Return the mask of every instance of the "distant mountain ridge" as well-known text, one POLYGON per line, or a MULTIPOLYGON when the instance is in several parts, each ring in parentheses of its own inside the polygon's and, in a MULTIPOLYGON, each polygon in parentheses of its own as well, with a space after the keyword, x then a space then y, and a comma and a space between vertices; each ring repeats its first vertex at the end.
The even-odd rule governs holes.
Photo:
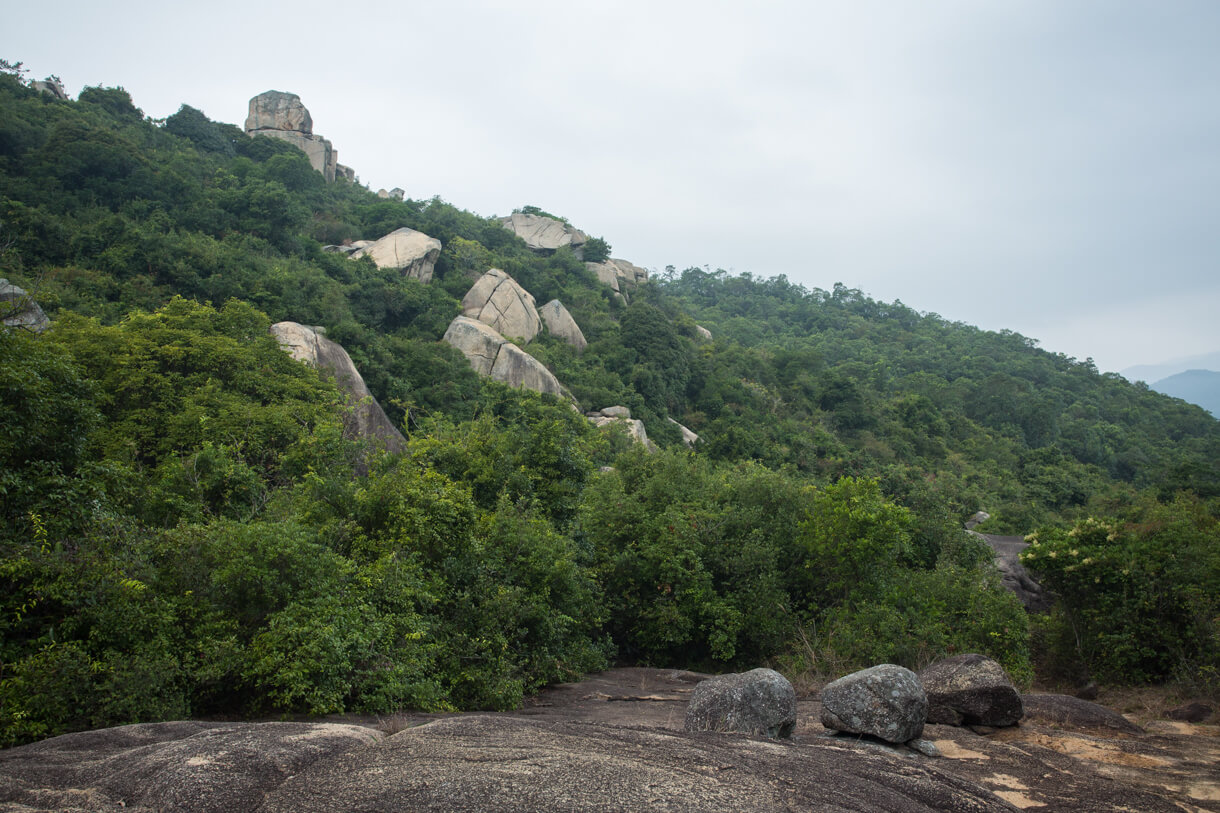
POLYGON ((1216 417, 1220 418, 1220 373, 1212 370, 1192 369, 1164 378, 1149 386, 1154 390, 1199 405, 1216 417))
POLYGON ((1220 370, 1220 350, 1203 354, 1169 360, 1157 364, 1135 365, 1122 370, 1120 374, 1130 381, 1158 382, 1168 377, 1191 370, 1206 370, 1213 371, 1220 370))

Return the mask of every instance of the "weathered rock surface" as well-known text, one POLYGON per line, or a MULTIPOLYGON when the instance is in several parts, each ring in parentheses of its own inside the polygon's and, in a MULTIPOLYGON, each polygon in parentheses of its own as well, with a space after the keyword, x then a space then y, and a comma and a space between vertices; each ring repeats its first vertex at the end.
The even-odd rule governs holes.
POLYGON ((1107 729, 1129 734, 1141 734, 1144 730, 1120 714, 1096 703, 1071 696, 1056 694, 1022 694, 1022 701, 1025 719, 1076 729, 1107 729))
POLYGON ((693 448, 699 439, 699 435, 671 418, 667 418, 667 420, 677 426, 681 434, 683 443, 687 446, 693 448))
POLYGON ((586 415, 587 419, 599 428, 610 426, 618 426, 624 429, 628 435, 633 441, 642 445, 649 451, 657 451, 657 446, 648 438, 645 426, 641 420, 631 418, 631 412, 627 406, 615 405, 586 415))
POLYGON ((484 274, 470 289, 462 300, 462 315, 484 323, 503 336, 516 338, 529 342, 540 332, 542 323, 536 307, 534 297, 502 270, 493 268, 484 274))
POLYGON ((441 720, 401 732, 381 742, 302 772, 269 794, 262 809, 270 813, 284 811, 426 810, 463 811, 518 810, 545 811, 729 810, 908 811, 955 810, 985 811, 1011 809, 979 785, 962 781, 927 764, 915 764, 891 755, 863 753, 831 742, 803 750, 771 742, 743 738, 507 717, 472 716, 441 720))
POLYGON ((57 99, 62 100, 68 100, 69 97, 61 82, 53 77, 48 77, 44 80, 35 80, 30 82, 30 87, 35 90, 52 96, 57 99))
POLYGON ((731 673, 709 678, 697 684, 686 711, 684 725, 685 731, 705 731, 741 733, 772 738, 788 738, 796 725, 796 696, 792 685, 785 677, 771 669, 759 668, 743 673, 731 673))
POLYGON ((489 326, 469 317, 459 316, 452 321, 442 339, 462 351, 478 374, 518 387, 551 394, 570 400, 571 396, 546 367, 523 350, 510 342, 489 326))
POLYGON ((0 324, 12 328, 22 328, 36 332, 41 332, 49 326, 50 321, 36 301, 23 289, 11 283, 6 279, 0 277, 0 324))
POLYGON ((356 174, 354 169, 345 165, 336 163, 336 178, 341 177, 350 182, 355 182, 356 178, 356 174))
POLYGON ((588 236, 583 232, 553 218, 530 214, 515 213, 510 216, 501 218, 500 222, 504 227, 523 239, 527 246, 534 250, 552 251, 567 245, 578 251, 588 240, 588 236))
POLYGON ((283 349, 299 361, 303 361, 329 374, 346 397, 349 408, 345 421, 345 434, 350 437, 374 439, 391 452, 403 452, 407 441, 389 419, 368 389, 350 357, 340 345, 328 339, 315 328, 292 322, 278 322, 269 328, 283 349))
POLYGON ((371 243, 358 248, 348 255, 353 259, 369 256, 379 268, 399 269, 404 276, 427 283, 431 281, 436 263, 442 249, 442 242, 421 232, 405 227, 396 230, 371 243))
POLYGON ((539 316, 546 325, 549 333, 569 343, 579 351, 583 351, 587 346, 587 341, 579 326, 564 305, 557 299, 553 299, 538 309, 539 316))
POLYGON ((695 326, 696 333, 701 340, 706 341, 713 341, 713 336, 711 331, 704 327, 699 325, 695 326))
POLYGON ((983 522, 990 519, 990 514, 981 510, 975 513, 966 521, 965 526, 966 530, 971 530, 983 522))
POLYGON ((289 142, 305 153, 315 169, 322 173, 327 181, 335 181, 338 153, 329 140, 314 134, 312 118, 297 94, 271 90, 250 99, 248 116, 245 123, 245 131, 249 136, 263 135, 289 142))
POLYGON ((318 760, 332 759, 347 751, 367 747, 385 736, 367 727, 326 723, 235 723, 171 722, 133 725, 72 734, 0 752, 0 801, 4 810, 109 811, 252 811, 259 807, 267 792, 318 760))
POLYGON ((633 288, 648 281, 648 271, 625 260, 612 258, 600 263, 587 262, 586 266, 589 270, 593 271, 601 282, 628 301, 633 288))
POLYGON ((1027 809, 1041 813, 1220 811, 1220 727, 1162 720, 1150 722, 1148 734, 1065 728, 1031 718, 983 737, 968 728, 928 724, 923 735, 942 756, 934 759, 868 739, 826 736, 818 701, 798 697, 794 738, 779 742, 741 736, 683 732, 686 705, 704 675, 674 670, 620 668, 545 690, 514 713, 473 717, 407 712, 385 719, 370 717, 343 720, 402 732, 387 740, 373 730, 347 748, 307 724, 292 735, 284 723, 256 724, 274 729, 256 749, 214 759, 207 753, 184 748, 141 773, 138 765, 166 745, 204 731, 209 746, 226 752, 236 730, 251 724, 173 723, 159 736, 152 725, 113 729, 44 743, 0 751, 0 811, 52 811, 336 810, 474 810, 605 811, 654 810, 981 811, 1027 809), (165 788, 178 781, 198 790, 170 796, 165 788), (295 749, 333 749, 315 757, 295 749))
POLYGON ((882 664, 841 677, 824 687, 821 694, 822 709, 821 720, 825 727, 839 732, 870 735, 892 743, 901 743, 919 737, 924 727, 928 708, 928 701, 922 685, 914 672, 892 664, 882 664))
POLYGON ((928 704, 927 722, 954 725, 1010 726, 1019 722, 1023 716, 1023 707, 1020 695, 999 663, 982 655, 970 653, 950 657, 936 662, 923 669, 918 675, 927 696, 928 704))
POLYGON ((984 534, 973 531, 968 531, 984 540, 993 551, 995 564, 1001 573, 1003 585, 1017 596, 1029 612, 1044 612, 1050 609, 1053 602, 1052 597, 1032 576, 1020 561, 1019 554, 1029 546, 1023 536, 1007 536, 984 534))

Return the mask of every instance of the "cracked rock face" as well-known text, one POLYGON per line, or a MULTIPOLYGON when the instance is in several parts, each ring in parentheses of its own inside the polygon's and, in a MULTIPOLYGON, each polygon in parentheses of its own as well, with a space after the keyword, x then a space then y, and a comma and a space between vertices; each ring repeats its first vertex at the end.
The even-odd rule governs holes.
POLYGON ((404 227, 394 231, 375 241, 356 250, 349 255, 353 260, 368 255, 379 268, 399 269, 404 276, 418 280, 423 283, 428 283, 432 280, 435 264, 443 247, 440 241, 421 232, 404 227))
POLYGON ((571 399, 570 395, 547 368, 523 350, 510 342, 488 325, 465 316, 459 316, 452 321, 443 338, 445 342, 462 351, 478 374, 517 387, 555 395, 562 398, 571 399))
POLYGON ((471 288, 462 300, 462 315, 483 323, 504 337, 513 337, 527 342, 533 339, 541 330, 542 322, 535 305, 534 297, 502 270, 493 268, 481 277, 471 288))
POLYGON ((883 664, 847 675, 827 685, 821 692, 822 711, 820 720, 825 727, 839 732, 870 735, 891 743, 902 743, 920 737, 927 717, 928 699, 918 676, 910 670, 893 664, 883 664))
POLYGON ((351 437, 376 439, 389 451, 400 452, 406 449, 406 440, 385 414, 382 408, 372 395, 350 357, 342 347, 319 333, 317 329, 294 322, 279 322, 271 326, 270 331, 284 350, 295 358, 323 371, 334 379, 337 386, 346 397, 349 411, 344 420, 345 434, 351 437))

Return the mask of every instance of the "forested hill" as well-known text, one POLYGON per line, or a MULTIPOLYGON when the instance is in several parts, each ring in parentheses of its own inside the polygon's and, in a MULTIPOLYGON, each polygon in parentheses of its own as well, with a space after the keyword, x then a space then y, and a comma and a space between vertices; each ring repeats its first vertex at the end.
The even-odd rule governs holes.
POLYGON ((34 91, 10 70, 0 72, 0 275, 30 292, 53 321, 48 331, 0 330, 0 743, 117 722, 225 713, 510 707, 538 686, 618 661, 721 668, 767 663, 824 674, 884 660, 916 666, 953 650, 989 652, 1025 682, 1034 670, 1128 681, 1217 674, 1220 556, 1216 550, 1220 423, 1199 409, 1036 347, 1017 334, 984 332, 835 286, 830 292, 698 269, 665 272, 618 295, 585 262, 606 259, 614 236, 539 253, 500 223, 441 201, 387 200, 342 177, 329 183, 292 144, 247 134, 186 105, 164 121, 147 120, 122 88, 88 87, 73 101, 34 91), (546 331, 527 345, 586 410, 626 405, 661 449, 651 454, 618 431, 600 432, 567 402, 479 378, 464 354, 441 340, 472 283, 491 268, 502 269, 539 302, 561 299, 589 342, 583 353, 546 331), (1077 570, 1041 570, 1068 601, 1033 640, 1022 608, 1000 588, 986 550, 960 527, 979 508, 994 514, 987 530, 1042 533, 1041 550, 1078 552, 1094 537, 1105 572, 1086 582, 1077 570), (409 444, 404 455, 379 454, 344 434, 344 405, 335 385, 281 351, 267 329, 281 319, 320 326, 344 348, 409 444), (407 226, 442 242, 429 284, 322 247, 381 236, 407 226), (701 436, 690 450, 673 419, 701 436), (1157 606, 1123 603, 1155 592, 1157 606))

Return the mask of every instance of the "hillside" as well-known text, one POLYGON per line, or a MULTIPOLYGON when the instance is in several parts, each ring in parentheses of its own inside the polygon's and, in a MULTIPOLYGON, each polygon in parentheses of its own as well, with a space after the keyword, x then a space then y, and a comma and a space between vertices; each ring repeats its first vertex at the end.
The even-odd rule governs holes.
POLYGON ((146 119, 122 88, 87 87, 76 101, 37 91, 5 72, 0 75, 0 275, 31 293, 52 322, 47 331, 0 331, 0 491, 3 495, 2 742, 106 724, 194 715, 514 707, 526 693, 613 661, 718 668, 769 661, 795 672, 887 661, 917 665, 950 651, 986 651, 1027 682, 1038 667, 1074 679, 1083 672, 1118 681, 1215 676, 1220 557, 1214 546, 1220 485, 1220 423, 1201 410, 1038 347, 1019 334, 985 332, 836 285, 829 291, 693 268, 648 274, 610 256, 611 243, 530 205, 503 222, 443 202, 379 197, 337 169, 331 182, 291 140, 255 137, 185 106, 161 123, 146 119), (1032 653, 1028 620, 961 521, 982 507, 993 515, 986 531, 1043 531, 1043 551, 1091 537, 1090 515, 1105 516, 1106 578, 1084 584, 1075 570, 1043 569, 1065 607, 1040 625, 1032 653), (582 350, 551 327, 531 339, 498 322, 497 350, 538 361, 560 396, 515 388, 476 372, 477 356, 442 339, 471 309, 470 291, 494 269, 520 289, 515 303, 560 301, 586 342, 582 350), (269 327, 284 320, 319 328, 345 352, 408 446, 396 455, 351 432, 350 409, 333 381, 282 352, 269 327), (438 250, 412 272, 362 255, 359 246, 405 229, 438 250), (657 452, 581 415, 617 405, 641 422, 657 452), (528 244, 514 220, 567 236, 554 245, 528 244), (1065 631, 1093 624, 1098 637, 1071 648, 1065 631), (1122 604, 1148 588, 1165 597, 1155 608, 1122 604), (1103 617, 1069 616, 1076 604, 1122 610, 1103 617))

